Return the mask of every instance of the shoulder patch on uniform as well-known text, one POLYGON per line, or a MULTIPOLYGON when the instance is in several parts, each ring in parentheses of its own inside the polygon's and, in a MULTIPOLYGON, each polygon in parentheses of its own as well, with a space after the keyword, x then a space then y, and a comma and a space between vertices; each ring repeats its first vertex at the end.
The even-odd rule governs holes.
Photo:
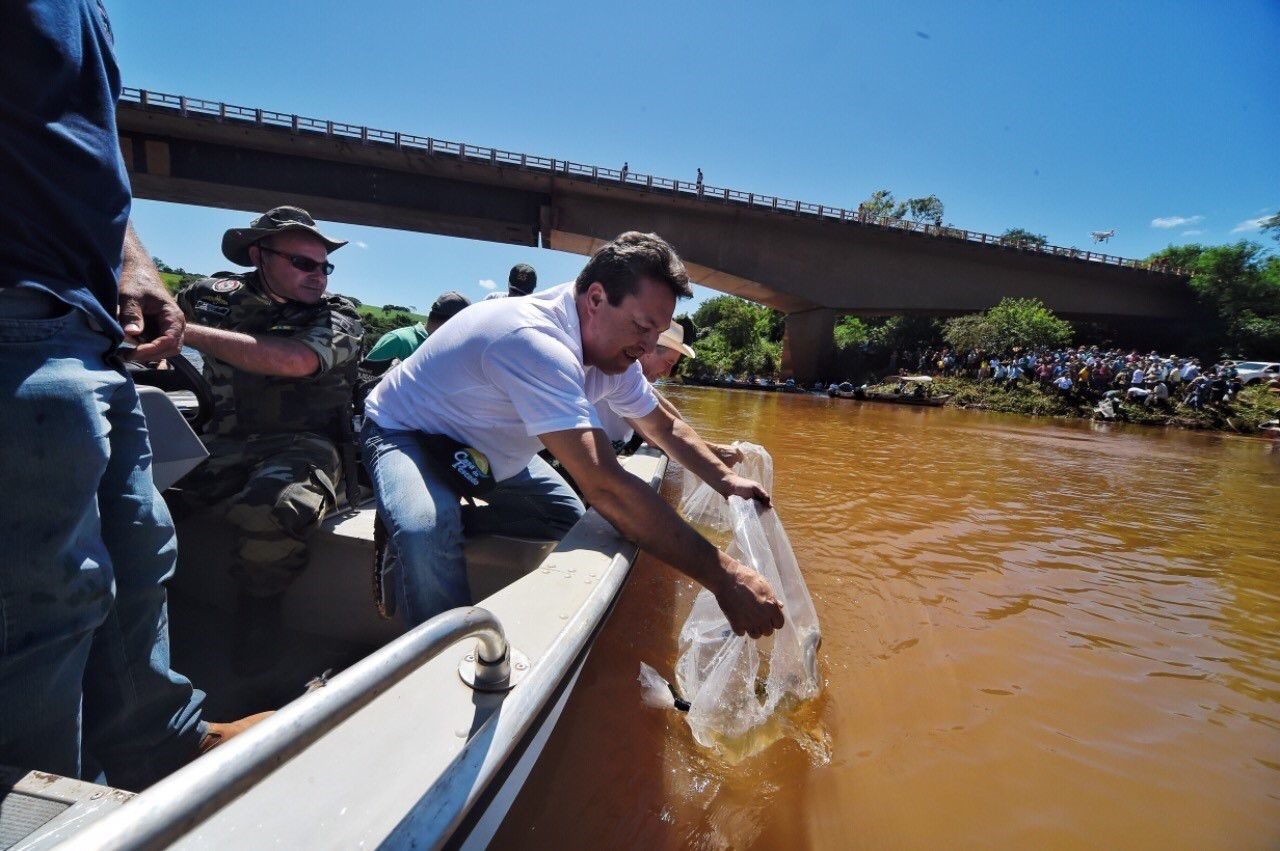
POLYGON ((241 281, 231 279, 215 280, 212 289, 217 292, 231 292, 236 290, 244 285, 241 281))

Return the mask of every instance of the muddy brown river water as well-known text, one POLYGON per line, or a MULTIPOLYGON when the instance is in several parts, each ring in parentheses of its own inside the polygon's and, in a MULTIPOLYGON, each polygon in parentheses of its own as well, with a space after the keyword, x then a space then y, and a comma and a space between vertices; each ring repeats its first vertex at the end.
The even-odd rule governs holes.
POLYGON ((558 727, 494 844, 502 848, 1274 848, 1280 845, 1280 445, 1247 438, 751 392, 672 387, 669 395, 707 437, 758 441, 775 456, 775 501, 812 592, 825 637, 820 656, 826 691, 795 719, 804 732, 732 767, 695 745, 680 715, 643 707, 635 677, 642 659, 669 675, 677 654, 676 637, 695 592, 668 566, 642 557, 588 661, 558 727))

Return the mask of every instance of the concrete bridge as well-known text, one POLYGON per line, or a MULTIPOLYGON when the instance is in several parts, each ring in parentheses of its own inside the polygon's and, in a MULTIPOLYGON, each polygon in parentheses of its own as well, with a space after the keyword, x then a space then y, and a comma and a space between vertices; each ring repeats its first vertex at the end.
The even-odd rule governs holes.
POLYGON ((698 284, 766 304, 787 314, 783 371, 805 382, 821 376, 832 355, 832 329, 839 314, 956 314, 984 310, 1005 296, 1036 297, 1065 318, 1119 320, 1175 328, 1191 317, 1194 303, 1177 276, 1135 260, 1055 246, 1009 245, 993 236, 947 226, 868 217, 860 212, 403 133, 128 88, 117 111, 121 144, 137 197, 242 210, 263 210, 288 200, 327 220, 587 253, 624 230, 658 231, 676 246, 698 284))

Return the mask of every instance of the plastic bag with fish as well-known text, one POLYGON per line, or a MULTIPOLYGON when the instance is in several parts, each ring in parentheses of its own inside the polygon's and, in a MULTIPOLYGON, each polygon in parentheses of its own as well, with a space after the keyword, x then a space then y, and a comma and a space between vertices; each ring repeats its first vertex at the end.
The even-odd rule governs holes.
MULTIPOLYGON (((672 689, 651 667, 642 664, 640 677, 647 703, 687 709, 685 717, 696 741, 731 758, 744 758, 779 737, 778 713, 796 703, 815 697, 820 690, 816 655, 821 638, 815 609, 788 539, 776 512, 750 499, 717 497, 724 509, 695 493, 691 496, 703 525, 716 525, 722 520, 734 532, 728 554, 763 575, 784 607, 785 625, 771 636, 759 639, 734 635, 713 594, 701 589, 679 635, 680 654, 675 667, 676 688, 672 689)), ((763 483, 772 478, 772 461, 762 448, 744 443, 745 460, 734 469, 744 476, 756 471, 763 483)))
MULTIPOLYGON (((690 523, 723 532, 730 532, 734 525, 726 499, 691 472, 685 469, 682 484, 682 499, 678 510, 690 523)), ((773 465, 771 456, 762 446, 747 442, 735 442, 731 445, 743 453, 743 460, 734 466, 734 471, 740 475, 758 482, 767 490, 773 490, 773 465)))

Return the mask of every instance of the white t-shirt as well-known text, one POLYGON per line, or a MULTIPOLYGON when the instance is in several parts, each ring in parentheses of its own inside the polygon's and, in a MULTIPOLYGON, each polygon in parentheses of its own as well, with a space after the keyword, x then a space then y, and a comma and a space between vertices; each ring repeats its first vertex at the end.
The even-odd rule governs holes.
POLYGON ((496 291, 488 294, 481 300, 483 301, 506 298, 508 297, 508 291, 496 291))
POLYGON ((599 401, 623 417, 640 418, 651 412, 658 402, 638 362, 616 376, 583 365, 581 335, 572 282, 518 299, 482 301, 455 315, 402 363, 387 373, 365 402, 365 414, 383 428, 447 435, 482 451, 489 459, 498 482, 521 472, 542 447, 537 435, 560 430, 602 428, 594 406, 599 401))

